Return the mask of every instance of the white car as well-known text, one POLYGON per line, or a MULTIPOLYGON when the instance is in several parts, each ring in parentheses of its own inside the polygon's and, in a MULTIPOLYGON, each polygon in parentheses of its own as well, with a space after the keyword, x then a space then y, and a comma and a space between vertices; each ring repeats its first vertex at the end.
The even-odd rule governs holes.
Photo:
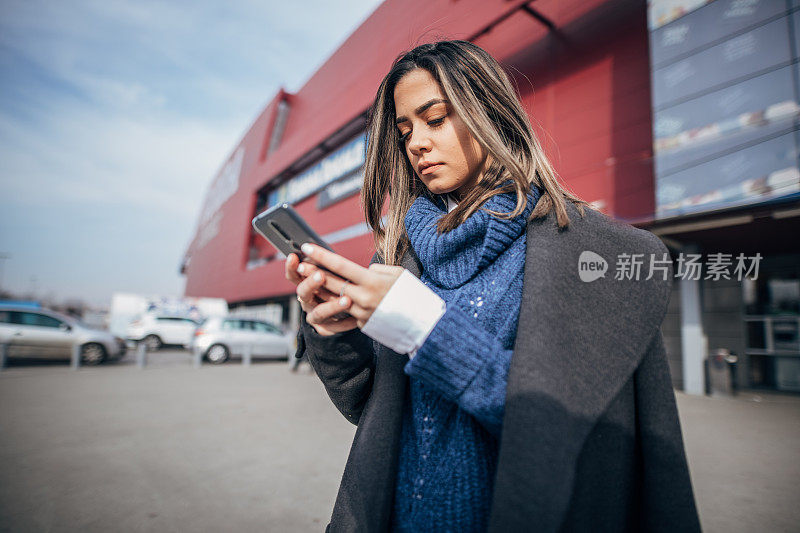
POLYGON ((225 362, 233 354, 240 355, 244 353, 245 347, 250 346, 252 357, 269 357, 287 360, 295 351, 294 344, 295 340, 293 335, 284 333, 277 327, 270 323, 258 320, 235 317, 217 317, 208 319, 199 326, 195 332, 192 348, 200 350, 209 362, 217 364, 225 362))
POLYGON ((124 340, 108 332, 92 329, 74 318, 47 309, 10 306, 0 307, 0 344, 7 344, 9 358, 71 359, 73 346, 79 346, 82 364, 94 365, 107 361, 120 359, 126 353, 126 346, 124 340))
POLYGON ((146 314, 132 321, 126 330, 126 337, 130 340, 136 342, 143 342, 149 351, 159 350, 163 345, 180 345, 186 347, 190 346, 194 332, 199 323, 195 320, 182 316, 158 315, 146 314))

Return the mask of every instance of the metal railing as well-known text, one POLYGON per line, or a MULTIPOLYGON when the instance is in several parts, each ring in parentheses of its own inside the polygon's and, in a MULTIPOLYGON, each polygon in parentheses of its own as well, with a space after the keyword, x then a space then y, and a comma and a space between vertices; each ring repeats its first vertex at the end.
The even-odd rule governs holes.
MULTIPOLYGON (((76 370, 80 367, 81 361, 81 345, 76 345, 72 347, 70 361, 70 367, 76 370)), ((0 343, 0 371, 6 370, 9 356, 9 351, 10 343, 0 343)))
MULTIPOLYGON (((149 351, 144 342, 139 341, 136 344, 134 353, 135 355, 136 366, 141 369, 147 368, 148 362, 148 355, 149 351)), ((81 367, 81 345, 74 345, 71 350, 70 367, 76 370, 81 367)), ((0 343, 0 371, 6 369, 9 356, 9 343, 0 343)), ((192 347, 192 359, 194 368, 199 368, 203 365, 204 354, 202 350, 197 347, 192 347)), ((245 345, 242 350, 242 365, 247 367, 251 366, 252 362, 253 347, 250 345, 245 345)), ((292 354, 289 354, 289 360, 292 361, 292 354)))

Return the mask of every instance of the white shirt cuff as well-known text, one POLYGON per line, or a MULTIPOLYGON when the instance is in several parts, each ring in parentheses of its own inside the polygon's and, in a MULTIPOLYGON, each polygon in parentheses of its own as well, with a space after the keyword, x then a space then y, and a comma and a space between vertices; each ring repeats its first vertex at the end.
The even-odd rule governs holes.
POLYGON ((445 301, 410 272, 405 269, 391 287, 360 331, 380 343, 401 354, 409 354, 411 358, 424 342, 445 311, 445 301))

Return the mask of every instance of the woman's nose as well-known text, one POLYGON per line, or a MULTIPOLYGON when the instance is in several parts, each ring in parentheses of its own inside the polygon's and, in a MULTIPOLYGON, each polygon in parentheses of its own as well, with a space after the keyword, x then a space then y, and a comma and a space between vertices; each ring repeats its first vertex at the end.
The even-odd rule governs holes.
POLYGON ((425 151, 429 152, 431 148, 431 141, 429 136, 422 134, 414 135, 412 132, 409 142, 409 149, 413 154, 418 155, 425 151))

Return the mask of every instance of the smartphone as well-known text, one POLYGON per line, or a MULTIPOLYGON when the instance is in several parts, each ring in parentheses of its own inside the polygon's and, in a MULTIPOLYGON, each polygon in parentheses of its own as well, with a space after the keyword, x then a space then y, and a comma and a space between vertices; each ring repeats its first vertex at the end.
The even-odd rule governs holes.
POLYGON ((334 251, 288 203, 281 203, 256 216, 252 221, 253 228, 286 256, 295 252, 302 261, 305 257, 300 248, 302 244, 308 242, 325 248, 331 251, 334 251))
MULTIPOLYGON (((324 271, 329 270, 305 256, 300 248, 303 243, 310 243, 315 244, 333 252, 333 250, 288 203, 281 203, 256 216, 252 221, 253 228, 286 256, 292 253, 296 253, 301 261, 305 260, 314 264, 324 271)), ((350 316, 348 312, 342 312, 334 317, 340 319, 350 316)))

